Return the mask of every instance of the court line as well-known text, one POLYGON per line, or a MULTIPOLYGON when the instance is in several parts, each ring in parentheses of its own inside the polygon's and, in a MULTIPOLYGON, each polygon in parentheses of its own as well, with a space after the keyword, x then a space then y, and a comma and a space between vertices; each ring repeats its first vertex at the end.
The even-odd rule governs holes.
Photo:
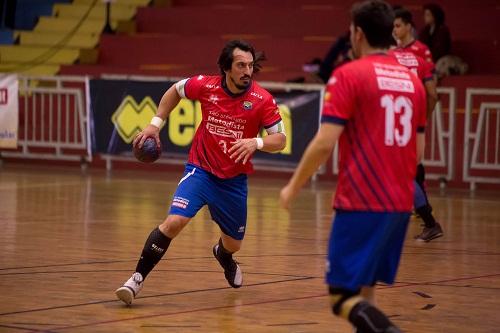
MULTIPOLYGON (((128 318, 102 321, 52 328, 49 332, 56 332, 69 329, 102 325, 134 320, 166 316, 172 316, 182 314, 201 312, 240 307, 276 303, 309 299, 324 297, 328 296, 327 292, 317 295, 311 295, 307 296, 264 301, 254 302, 238 305, 233 305, 214 307, 210 307, 188 310, 172 312, 168 312, 149 315, 136 316, 128 318)), ((434 281, 414 283, 408 283, 397 285, 383 286, 378 289, 388 289, 409 287, 434 283, 439 283, 482 278, 487 277, 500 276, 500 273, 496 274, 493 274, 467 277, 434 281)), ((69 306, 54 307, 50 308, 24 311, 10 313, 8 314, 13 314, 40 311, 63 308, 106 303, 118 301, 112 300, 114 301, 103 301, 80 304, 69 306)), ((232 289, 229 287, 222 288, 216 288, 183 292, 171 294, 154 295, 141 297, 137 299, 186 294, 196 292, 221 290, 226 289, 232 289)), ((294 281, 307 280, 311 278, 305 278, 303 279, 297 279, 277 281, 249 285, 247 286, 252 286, 294 281)), ((29 329, 33 332, 48 332, 45 330, 29 329)), ((4 313, 0 315, 8 315, 4 313)))
MULTIPOLYGON (((115 260, 105 261, 98 261, 86 262, 74 263, 58 264, 40 265, 30 266, 8 267, 0 268, 0 271, 5 270, 14 270, 25 269, 44 268, 56 267, 75 266, 79 265, 100 264, 110 264, 132 262, 137 262, 136 258, 132 259, 115 260)), ((321 253, 306 254, 302 253, 303 254, 284 254, 256 255, 238 256, 238 258, 250 258, 273 257, 292 257, 315 256, 324 256, 327 254, 321 253)), ((203 256, 199 257, 170 257, 160 260, 163 261, 191 260, 208 259, 213 259, 213 256, 203 256)))
MULTIPOLYGON (((26 310, 16 311, 0 313, 0 316, 4 316, 16 314, 26 313, 30 313, 60 309, 72 308, 76 307, 92 305, 119 302, 116 298, 112 300, 107 300, 90 302, 67 305, 58 306, 42 308, 26 310)), ((219 290, 234 289, 231 287, 217 287, 215 288, 210 288, 193 290, 170 293, 157 294, 139 297, 136 299, 158 298, 156 297, 174 296, 197 293, 215 291, 219 290)), ((287 279, 265 282, 250 284, 245 285, 245 287, 249 287, 266 285, 290 282, 307 280, 314 279, 313 277, 300 277, 302 278, 287 279)))
MULTIPOLYGON (((144 315, 126 318, 124 319, 116 319, 103 321, 99 321, 75 325, 70 325, 51 329, 51 332, 57 332, 74 328, 91 327, 93 326, 110 324, 127 321, 143 319, 159 317, 180 315, 181 314, 196 313, 201 312, 235 308, 236 307, 245 307, 257 305, 261 305, 268 304, 291 301, 301 300, 327 296, 324 294, 320 295, 313 295, 301 297, 287 298, 274 300, 254 302, 244 304, 236 305, 230 305, 211 307, 207 307, 189 310, 185 310, 172 312, 167 312, 148 315, 144 315)), ((47 332, 44 330, 35 330, 35 332, 47 332)))
MULTIPOLYGON (((132 262, 137 262, 136 258, 132 259, 125 259, 105 261, 97 261, 74 263, 56 264, 42 265, 28 266, 8 267, 0 268, 0 271, 7 270, 16 270, 27 269, 42 268, 59 267, 98 264, 110 264, 132 262)), ((438 253, 440 255, 453 255, 457 254, 476 255, 489 255, 493 256, 500 255, 500 253, 494 252, 485 252, 481 251, 457 249, 450 248, 422 247, 409 245, 404 247, 407 248, 425 250, 434 250, 449 253, 438 253)), ((238 256, 238 258, 254 258, 277 257, 283 257, 326 256, 326 253, 302 253, 300 254, 279 254, 257 255, 246 255, 238 256)), ((167 260, 169 261, 186 260, 212 259, 214 257, 208 256, 203 256, 199 257, 171 257, 163 259, 161 261, 167 260)), ((420 255, 432 255, 437 253, 413 252, 403 251, 405 255, 411 254, 420 255)))
MULTIPOLYGON (((28 328, 15 326, 11 325, 1 324, 0 322, 0 328, 5 328, 21 330, 32 332, 39 332, 39 330, 37 329, 28 328)), ((50 331, 46 331, 47 333, 50 331)))
MULTIPOLYGON (((92 273, 119 272, 125 272, 130 273, 130 269, 116 269, 112 270, 81 270, 67 271, 63 270, 59 271, 46 271, 24 272, 0 273, 0 276, 23 275, 44 274, 52 274, 75 273, 92 273)), ((220 270, 199 270, 177 269, 156 269, 155 272, 193 273, 220 273, 220 270)), ((263 275, 284 277, 299 278, 303 278, 310 277, 312 276, 304 275, 285 274, 277 273, 253 272, 245 271, 245 275, 263 275)))
POLYGON ((296 323, 288 323, 270 324, 265 325, 268 326, 275 327, 278 326, 290 326, 307 325, 313 325, 320 324, 317 322, 300 322, 296 323))

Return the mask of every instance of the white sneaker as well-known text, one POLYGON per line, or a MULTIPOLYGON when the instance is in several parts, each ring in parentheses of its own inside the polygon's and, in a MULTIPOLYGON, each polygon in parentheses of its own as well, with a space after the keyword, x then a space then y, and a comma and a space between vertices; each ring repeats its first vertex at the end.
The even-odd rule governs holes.
POLYGON ((143 278, 140 273, 136 272, 126 281, 122 287, 118 288, 115 292, 116 296, 127 305, 131 305, 133 300, 143 288, 143 278))

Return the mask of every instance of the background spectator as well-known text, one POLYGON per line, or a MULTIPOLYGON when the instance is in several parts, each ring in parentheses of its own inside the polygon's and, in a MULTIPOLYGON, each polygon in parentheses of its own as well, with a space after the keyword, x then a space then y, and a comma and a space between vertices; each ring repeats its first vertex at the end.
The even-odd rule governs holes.
POLYGON ((451 50, 451 35, 449 30, 445 23, 445 14, 443 10, 439 5, 431 3, 424 5, 424 19, 425 25, 419 35, 419 39, 428 46, 431 52, 434 63, 435 63, 443 56, 450 54, 451 50))

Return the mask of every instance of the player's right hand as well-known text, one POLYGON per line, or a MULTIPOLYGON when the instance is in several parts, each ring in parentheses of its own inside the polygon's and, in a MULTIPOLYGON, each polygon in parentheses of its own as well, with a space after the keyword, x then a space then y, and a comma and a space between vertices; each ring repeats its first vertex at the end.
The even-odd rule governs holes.
POLYGON ((160 129, 154 125, 148 124, 145 129, 137 134, 133 141, 133 145, 138 147, 141 148, 144 142, 148 137, 154 137, 158 147, 161 145, 159 135, 160 129))

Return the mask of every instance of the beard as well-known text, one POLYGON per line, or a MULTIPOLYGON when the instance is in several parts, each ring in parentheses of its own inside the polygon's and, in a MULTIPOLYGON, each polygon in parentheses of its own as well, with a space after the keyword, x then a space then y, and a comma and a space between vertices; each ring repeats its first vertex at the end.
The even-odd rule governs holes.
POLYGON ((251 77, 248 76, 242 77, 242 79, 244 78, 248 80, 240 83, 237 83, 231 76, 230 78, 233 83, 239 90, 243 90, 247 88, 250 84, 251 80, 251 77))

